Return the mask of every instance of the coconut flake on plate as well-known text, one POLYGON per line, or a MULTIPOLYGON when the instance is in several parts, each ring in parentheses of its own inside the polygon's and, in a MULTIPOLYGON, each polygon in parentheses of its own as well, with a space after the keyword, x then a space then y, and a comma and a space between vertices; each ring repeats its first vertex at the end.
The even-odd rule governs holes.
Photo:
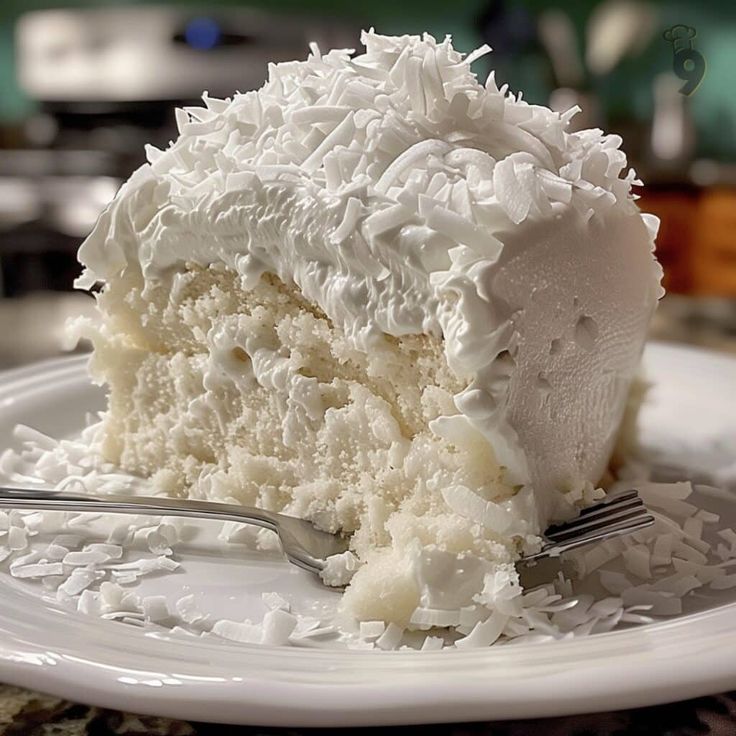
POLYGON ((284 646, 289 643, 289 639, 296 627, 297 623, 297 617, 285 610, 277 608, 269 611, 265 614, 262 624, 262 643, 267 645, 276 646, 284 646))
POLYGON ((375 642, 376 647, 385 651, 393 650, 398 647, 403 637, 404 629, 395 623, 391 622, 386 627, 384 631, 375 642))

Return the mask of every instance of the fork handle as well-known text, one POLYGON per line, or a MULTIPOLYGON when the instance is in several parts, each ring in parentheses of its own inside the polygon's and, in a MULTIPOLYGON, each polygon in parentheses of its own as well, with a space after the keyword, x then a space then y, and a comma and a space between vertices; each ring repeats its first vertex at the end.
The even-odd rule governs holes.
POLYGON ((24 489, 0 487, 0 508, 16 509, 85 512, 99 512, 129 514, 174 516, 200 519, 205 518, 251 524, 276 531, 280 530, 277 515, 262 509, 206 501, 152 497, 140 497, 118 494, 106 494, 96 495, 90 494, 78 495, 51 489, 24 489))
POLYGON ((640 520, 633 522, 623 522, 617 525, 559 542, 550 542, 544 545, 539 552, 523 557, 522 562, 531 563, 545 558, 558 557, 565 553, 581 547, 639 531, 652 525, 655 521, 654 516, 648 515, 640 520))

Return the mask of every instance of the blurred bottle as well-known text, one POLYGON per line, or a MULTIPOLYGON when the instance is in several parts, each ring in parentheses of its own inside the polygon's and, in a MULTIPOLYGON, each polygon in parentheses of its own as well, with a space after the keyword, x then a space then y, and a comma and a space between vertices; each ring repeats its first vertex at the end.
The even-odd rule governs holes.
POLYGON ((569 130, 573 131, 598 126, 599 108, 596 98, 587 87, 586 77, 582 57, 578 45, 574 25, 570 17, 565 11, 556 8, 547 10, 540 14, 538 21, 539 38, 548 55, 553 73, 555 88, 550 94, 549 107, 558 112, 564 112, 577 105, 581 111, 572 119, 569 130))
POLYGON ((681 81, 671 73, 663 73, 655 77, 653 84, 653 113, 649 140, 648 167, 661 178, 679 178, 684 180, 695 152, 696 135, 695 128, 689 108, 689 97, 680 93, 681 81))

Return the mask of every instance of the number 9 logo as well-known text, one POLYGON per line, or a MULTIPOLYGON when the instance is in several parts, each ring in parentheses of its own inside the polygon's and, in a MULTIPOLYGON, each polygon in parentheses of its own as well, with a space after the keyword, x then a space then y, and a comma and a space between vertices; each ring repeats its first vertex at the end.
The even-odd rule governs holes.
POLYGON ((688 96, 696 90, 705 75, 706 69, 706 61, 702 54, 697 50, 690 48, 686 48, 679 51, 675 52, 673 60, 673 70, 676 76, 681 80, 685 80, 685 84, 679 89, 680 93, 688 96))

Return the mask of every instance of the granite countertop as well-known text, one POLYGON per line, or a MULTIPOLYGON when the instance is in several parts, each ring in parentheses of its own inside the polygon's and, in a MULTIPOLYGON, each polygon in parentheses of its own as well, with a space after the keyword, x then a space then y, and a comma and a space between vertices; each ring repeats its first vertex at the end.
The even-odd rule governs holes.
MULTIPOLYGON (((699 698, 674 704, 617 712, 538 720, 436 725, 421 727, 391 727, 359 729, 366 736, 407 736, 418 731, 427 736, 733 736, 736 732, 736 691, 728 694, 699 698)), ((284 729, 192 723, 147 716, 140 716, 75 704, 46 695, 8 686, 0 686, 0 736, 305 736, 326 731, 319 729, 284 729)), ((335 729, 328 732, 337 736, 354 735, 357 729, 335 729)))
MULTIPOLYGON (((441 736, 736 736, 736 695, 735 691, 671 704, 626 711, 537 720, 425 726, 420 729, 423 734, 441 736)), ((16 687, 0 685, 0 736, 299 736, 320 732, 308 729, 283 729, 191 723, 124 713, 82 705, 16 687)), ((60 350, 63 318, 80 310, 88 311, 91 304, 81 295, 58 295, 0 304, 0 368, 58 354, 60 350), (23 337, 28 331, 17 328, 24 323, 43 324, 46 331, 42 336, 34 328, 33 341, 23 337)), ((685 343, 736 354, 736 300, 697 300, 668 295, 663 301, 652 329, 654 338, 685 343)), ((365 734, 379 733, 383 736, 406 736, 417 731, 417 727, 361 729, 365 734)), ((340 736, 354 732, 354 728, 331 731, 340 736)))

